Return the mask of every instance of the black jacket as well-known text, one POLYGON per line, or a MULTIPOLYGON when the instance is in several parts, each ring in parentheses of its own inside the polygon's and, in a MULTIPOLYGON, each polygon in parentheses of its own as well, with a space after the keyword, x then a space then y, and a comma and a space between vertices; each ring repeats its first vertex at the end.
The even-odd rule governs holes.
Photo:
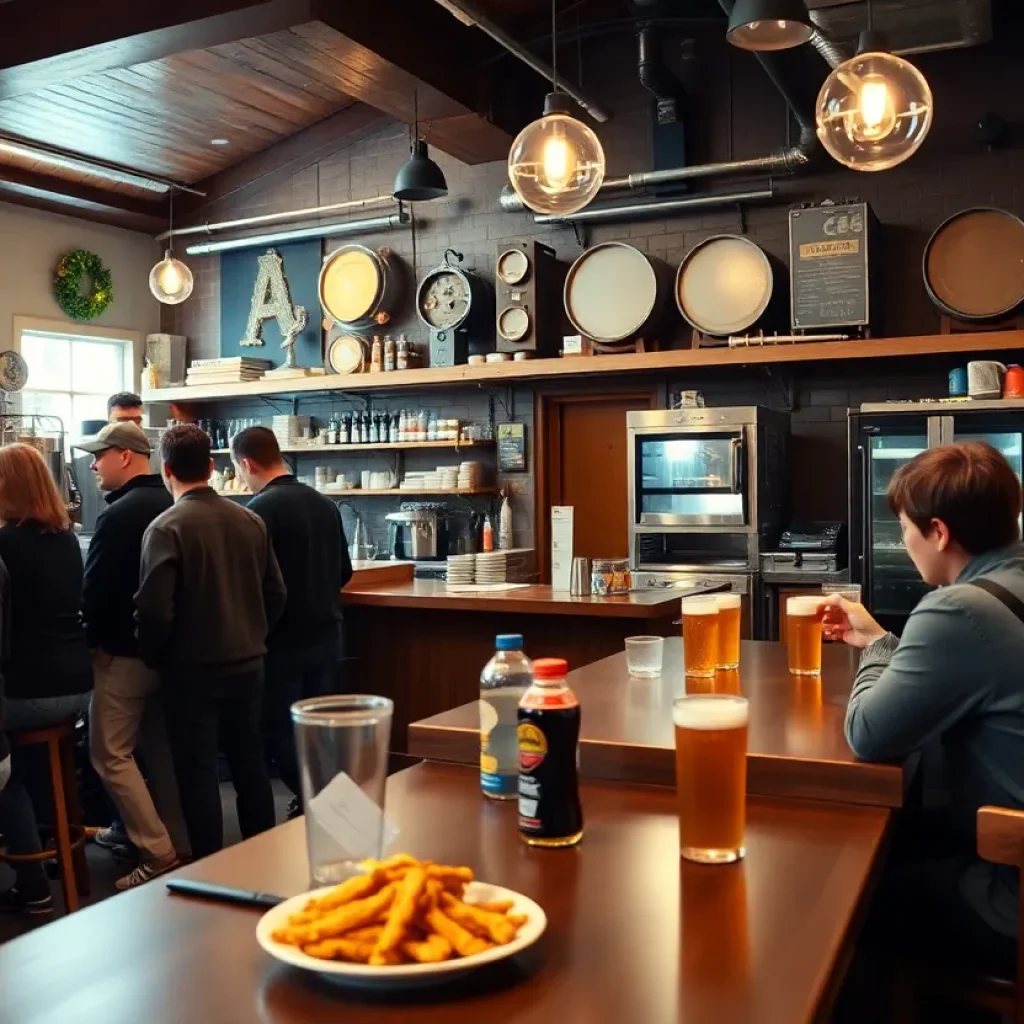
MULTIPOLYGON (((10 580, 4 563, 0 560, 0 671, 9 654, 11 633, 10 604, 10 580)), ((4 729, 4 688, 2 672, 0 674, 0 761, 4 760, 10 753, 10 749, 4 729)))
POLYGON ((84 693, 92 690, 92 670, 81 614, 83 571, 81 549, 73 531, 46 532, 33 522, 0 526, 0 556, 10 577, 11 625, 9 654, 2 665, 7 699, 59 697, 84 693))
POLYGON ((140 585, 135 598, 137 631, 140 655, 148 665, 174 675, 233 675, 261 666, 268 629, 278 620, 285 605, 286 589, 262 519, 205 486, 186 493, 150 524, 143 538, 140 585))
POLYGON ((341 612, 341 588, 351 579, 353 571, 339 511, 331 500, 289 475, 272 479, 246 506, 264 520, 287 588, 288 598, 283 615, 268 637, 268 647, 275 651, 336 641, 341 612))
POLYGON ((98 518, 85 563, 83 609, 89 646, 117 656, 138 657, 138 646, 135 633, 134 596, 138 588, 143 536, 150 523, 172 505, 172 498, 159 475, 146 474, 135 478, 104 497, 109 506, 98 518))

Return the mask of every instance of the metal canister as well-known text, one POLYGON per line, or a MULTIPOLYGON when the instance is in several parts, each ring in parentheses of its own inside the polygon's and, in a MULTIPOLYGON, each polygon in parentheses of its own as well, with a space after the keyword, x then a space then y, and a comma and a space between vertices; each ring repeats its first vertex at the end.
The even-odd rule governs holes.
POLYGON ((594 595, 608 596, 627 593, 631 590, 631 582, 629 566, 627 557, 617 559, 594 559, 592 564, 591 579, 591 590, 594 595))

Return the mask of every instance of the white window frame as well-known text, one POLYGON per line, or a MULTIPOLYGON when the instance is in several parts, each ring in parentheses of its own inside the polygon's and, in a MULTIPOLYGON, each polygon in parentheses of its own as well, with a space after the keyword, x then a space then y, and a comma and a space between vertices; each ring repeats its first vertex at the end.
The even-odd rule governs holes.
MULTIPOLYGON (((77 322, 54 320, 14 314, 12 334, 14 350, 21 353, 22 345, 22 336, 25 331, 54 334, 64 337, 100 340, 123 343, 123 350, 125 391, 133 391, 141 371, 143 347, 143 336, 141 332, 109 327, 94 326, 77 322)), ((70 393, 60 390, 33 388, 30 378, 25 390, 63 394, 70 393)), ((15 395, 14 409, 18 411, 22 410, 19 396, 15 395)), ((66 424, 64 429, 73 433, 75 426, 66 424)), ((76 393, 72 387, 70 394, 76 393)))

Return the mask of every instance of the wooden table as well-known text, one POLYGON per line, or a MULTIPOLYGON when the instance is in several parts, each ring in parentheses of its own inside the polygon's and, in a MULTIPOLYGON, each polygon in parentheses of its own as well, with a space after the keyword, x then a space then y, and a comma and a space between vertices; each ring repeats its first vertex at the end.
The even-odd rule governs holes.
MULTIPOLYGON (((748 811, 747 859, 738 866, 710 867, 680 862, 674 796, 663 789, 587 783, 582 791, 587 833, 580 848, 561 851, 532 851, 517 840, 515 806, 482 799, 475 771, 426 763, 393 776, 388 782, 388 812, 402 828, 401 847, 421 856, 474 866, 481 878, 514 888, 538 900, 549 916, 548 934, 532 950, 440 989, 390 994, 350 991, 276 962, 257 946, 253 932, 259 912, 168 896, 158 880, 0 946, 0 1019, 5 1024, 294 1024, 385 1021, 406 1024, 613 1022, 716 1024, 795 1024, 823 1020, 845 969, 846 958, 883 844, 889 813, 879 808, 752 799, 748 811)), ((295 821, 177 872, 183 876, 289 896, 307 887, 303 822, 295 821)))
POLYGON ((563 656, 574 666, 589 664, 623 649, 624 637, 639 634, 667 635, 679 629, 671 624, 679 615, 679 595, 661 591, 643 592, 615 597, 576 597, 538 585, 514 590, 482 594, 449 592, 441 581, 416 580, 411 582, 364 586, 351 584, 344 590, 346 653, 354 658, 346 688, 388 696, 395 702, 391 749, 405 753, 407 724, 462 704, 478 695, 480 672, 494 652, 494 637, 500 633, 522 633, 530 656, 563 656))
MULTIPOLYGON (((717 685, 719 689, 744 693, 750 701, 748 784, 750 793, 787 798, 825 799, 890 807, 902 806, 917 758, 898 764, 872 764, 858 760, 849 749, 842 727, 858 653, 843 645, 825 645, 822 678, 791 676, 783 643, 743 641, 739 674, 723 673, 715 680, 685 680, 691 688, 717 685)), ((675 786, 672 701, 684 692, 681 639, 667 638, 662 678, 648 681, 629 677, 623 652, 570 673, 570 683, 582 704, 581 770, 587 778, 675 786)), ((475 701, 409 726, 409 753, 414 756, 470 764, 479 763, 479 716, 475 701)))

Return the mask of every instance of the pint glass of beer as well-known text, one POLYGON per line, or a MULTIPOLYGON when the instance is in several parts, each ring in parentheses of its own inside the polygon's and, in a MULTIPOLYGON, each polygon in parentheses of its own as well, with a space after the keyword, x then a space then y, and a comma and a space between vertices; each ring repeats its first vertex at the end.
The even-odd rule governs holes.
POLYGON ((822 614, 820 610, 822 598, 815 596, 796 596, 787 598, 787 632, 789 672, 799 675, 821 675, 822 624, 822 614))
POLYGON ((686 598, 682 600, 682 615, 684 670, 686 675, 694 676, 713 677, 718 660, 719 638, 719 607, 715 596, 686 598))
POLYGON ((717 669, 737 669, 740 661, 740 636, 741 596, 737 594, 717 594, 716 599, 719 610, 718 660, 717 669))
POLYGON ((746 802, 746 764, 748 721, 748 702, 744 697, 719 694, 702 694, 678 698, 673 705, 678 810, 680 819, 681 856, 689 860, 710 864, 731 863, 743 857, 746 802))

